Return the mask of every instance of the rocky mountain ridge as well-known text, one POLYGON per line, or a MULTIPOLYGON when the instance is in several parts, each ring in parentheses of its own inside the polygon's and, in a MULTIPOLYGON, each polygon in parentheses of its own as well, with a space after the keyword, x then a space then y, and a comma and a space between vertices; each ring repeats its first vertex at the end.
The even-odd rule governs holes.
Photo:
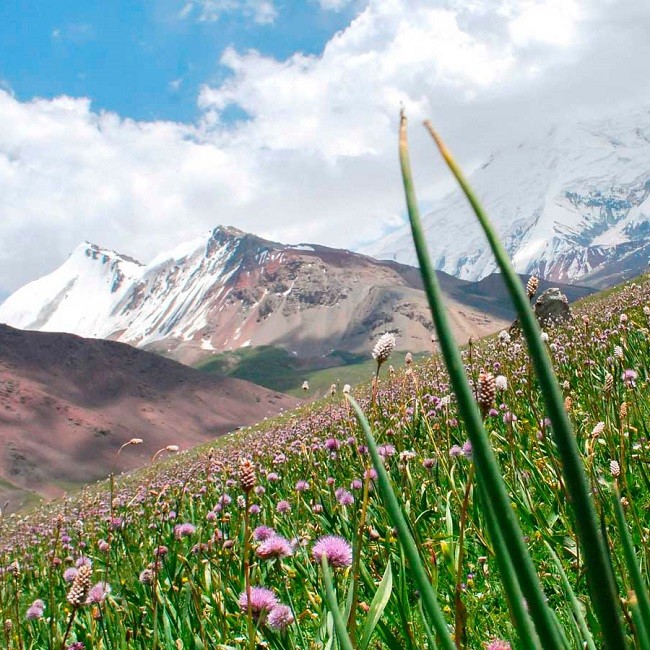
MULTIPOLYGON (((556 282, 581 284, 600 288, 644 272, 650 258, 650 109, 620 112, 607 118, 559 124, 518 145, 494 153, 469 179, 501 237, 519 274, 532 274, 556 282)), ((496 270, 490 250, 464 196, 456 189, 437 202, 423 220, 435 267, 462 279, 480 280, 496 270), (460 247, 456 234, 461 227, 464 241, 460 247)), ((410 265, 415 260, 409 229, 404 227, 363 250, 381 259, 393 259, 410 265)))
MULTIPOLYGON (((414 351, 431 350, 431 320, 417 269, 392 262, 381 262, 360 254, 316 245, 283 245, 221 225, 197 240, 182 245, 144 265, 132 259, 90 243, 81 244, 60 268, 14 292, 0 307, 0 321, 27 330, 71 332, 85 337, 111 339, 162 353, 192 365, 217 352, 249 346, 279 345, 299 356, 325 355, 333 349, 367 352, 381 332, 394 331, 400 348, 414 351)), ((441 276, 458 340, 495 331, 504 324, 501 318, 481 308, 481 303, 464 304, 461 296, 449 293, 460 283, 453 278, 441 276)))

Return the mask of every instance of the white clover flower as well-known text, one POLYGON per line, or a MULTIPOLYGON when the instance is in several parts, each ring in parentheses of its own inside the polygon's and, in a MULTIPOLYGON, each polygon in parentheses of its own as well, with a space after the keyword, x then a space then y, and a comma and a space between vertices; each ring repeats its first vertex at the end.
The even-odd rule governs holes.
POLYGON ((506 376, 502 375, 498 375, 495 379, 495 385, 497 389, 498 390, 503 391, 507 390, 508 386, 508 381, 506 376))
POLYGON ((393 333, 387 332, 380 337, 376 343, 372 352, 373 358, 380 364, 387 360, 395 348, 396 344, 396 340, 393 333))

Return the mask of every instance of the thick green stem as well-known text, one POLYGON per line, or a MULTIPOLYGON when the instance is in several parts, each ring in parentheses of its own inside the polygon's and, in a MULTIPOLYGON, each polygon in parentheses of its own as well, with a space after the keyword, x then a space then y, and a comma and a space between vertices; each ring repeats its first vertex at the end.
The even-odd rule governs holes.
POLYGON ((428 121, 425 125, 433 138, 442 156, 464 192, 475 213, 488 240, 515 306, 547 407, 553 430, 554 437, 563 465, 563 470, 575 515, 578 535, 582 544, 593 605, 601 625, 605 647, 614 650, 627 647, 621 619, 619 599, 604 540, 600 532, 595 509, 581 458, 564 405, 564 401, 547 351, 541 336, 540 329, 523 286, 513 267, 505 250, 481 205, 449 151, 428 121))
POLYGON ((546 650, 564 648, 565 640, 557 630, 531 559, 525 545, 520 527, 511 507, 506 488, 496 459, 483 426, 479 410, 470 389, 464 369, 464 365, 450 327, 440 289, 426 245, 413 185, 408 150, 406 119, 403 113, 401 117, 399 146, 401 166, 410 224, 424 285, 439 341, 452 385, 458 401, 459 409, 466 426, 471 443, 479 480, 483 486, 500 522, 504 540, 541 641, 546 650))

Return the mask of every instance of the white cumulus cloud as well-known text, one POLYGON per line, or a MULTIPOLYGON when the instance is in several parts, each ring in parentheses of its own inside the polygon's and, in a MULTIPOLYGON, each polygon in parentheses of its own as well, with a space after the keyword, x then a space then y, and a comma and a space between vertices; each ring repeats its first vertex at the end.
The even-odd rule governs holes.
MULTIPOLYGON (((479 163, 505 142, 575 112, 604 112, 623 102, 637 103, 650 101, 649 44, 650 6, 640 0, 607 1, 507 0, 370 0, 346 29, 332 37, 319 57, 297 54, 279 61, 254 51, 225 50, 221 61, 233 74, 219 86, 204 84, 198 99, 202 117, 194 124, 139 122, 93 110, 89 99, 63 97, 22 101, 0 88, 0 290, 10 290, 60 264, 81 239, 91 240, 146 261, 159 252, 219 224, 230 224, 286 243, 315 242, 351 248, 378 237, 402 222, 404 205, 396 156, 396 130, 400 104, 411 118, 411 141, 419 198, 426 203, 451 184, 419 122, 430 117, 467 168, 479 163), (229 124, 222 112, 235 105, 248 119, 229 124)), ((231 4, 243 5, 242 0, 195 0, 180 6, 187 19, 209 9, 224 11, 231 4)), ((272 2, 245 1, 250 11, 267 6, 275 13, 272 2)))

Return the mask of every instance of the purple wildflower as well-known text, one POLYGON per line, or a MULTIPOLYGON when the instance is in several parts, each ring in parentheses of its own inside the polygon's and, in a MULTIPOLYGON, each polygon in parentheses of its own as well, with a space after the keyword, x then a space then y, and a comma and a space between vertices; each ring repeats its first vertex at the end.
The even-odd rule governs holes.
POLYGON ((626 386, 631 387, 635 387, 635 381, 638 375, 636 371, 632 369, 626 369, 623 374, 623 380, 626 386))
POLYGON ((257 555, 263 559, 283 558, 292 555, 292 550, 291 545, 287 539, 279 535, 273 535, 262 542, 256 551, 257 555))
POLYGON ((349 543, 341 537, 335 536, 324 536, 319 539, 313 547, 312 552, 314 559, 320 563, 324 556, 329 564, 336 568, 345 567, 350 565, 352 561, 352 549, 349 543))
POLYGON ((494 639, 488 643, 485 647, 486 650, 511 650, 511 646, 509 642, 501 639, 494 639))
POLYGON ((179 540, 185 537, 193 535, 195 533, 196 529, 194 525, 188 522, 177 524, 174 528, 174 534, 175 538, 179 540))
POLYGON ((468 440, 463 444, 462 448, 462 452, 465 457, 469 460, 472 460, 472 446, 471 442, 468 440))
POLYGON ((454 445, 450 448, 449 452, 449 456, 453 458, 460 457, 463 453, 463 449, 458 445, 454 445))
POLYGON ((294 622, 294 617, 290 607, 283 604, 277 604, 271 611, 268 617, 268 624, 271 628, 282 631, 294 622))
POLYGON ((352 494, 343 488, 338 488, 335 493, 336 498, 339 503, 344 506, 352 505, 354 502, 354 498, 352 494))
POLYGON ((27 610, 25 615, 26 619, 31 620, 42 618, 44 613, 45 605, 44 601, 40 599, 36 599, 27 610))
POLYGON ((92 587, 89 592, 86 600, 86 604, 100 604, 106 599, 107 595, 111 592, 111 588, 109 584, 105 582, 99 582, 92 587))
POLYGON ((289 502, 285 500, 280 500, 282 501, 279 501, 276 507, 277 512, 283 514, 281 513, 286 513, 291 511, 291 506, 289 502))
POLYGON ((273 529, 265 525, 261 525, 253 530, 253 539, 260 542, 264 541, 276 534, 273 529))
MULTIPOLYGON (((273 591, 264 587, 255 586, 250 588, 250 601, 251 611, 255 620, 269 612, 277 605, 277 598, 273 591)), ((240 608, 243 612, 247 612, 249 602, 246 590, 239 596, 239 604, 240 608)))
POLYGON ((515 414, 509 411, 505 411, 507 412, 503 415, 503 419, 504 423, 509 424, 516 422, 518 418, 515 414))
POLYGON ((372 468, 366 469, 364 473, 364 478, 369 478, 372 480, 376 480, 377 478, 377 473, 373 466, 372 468))
POLYGON ((154 573, 151 569, 147 568, 142 571, 139 575, 139 582, 143 584, 152 584, 154 577, 154 573))
POLYGON ((76 576, 78 571, 75 567, 71 567, 67 569, 66 569, 63 575, 65 582, 72 582, 76 576))
POLYGON ((295 490, 299 492, 301 492, 305 491, 309 489, 309 484, 307 481, 303 480, 299 480, 296 484, 295 486, 295 490))

